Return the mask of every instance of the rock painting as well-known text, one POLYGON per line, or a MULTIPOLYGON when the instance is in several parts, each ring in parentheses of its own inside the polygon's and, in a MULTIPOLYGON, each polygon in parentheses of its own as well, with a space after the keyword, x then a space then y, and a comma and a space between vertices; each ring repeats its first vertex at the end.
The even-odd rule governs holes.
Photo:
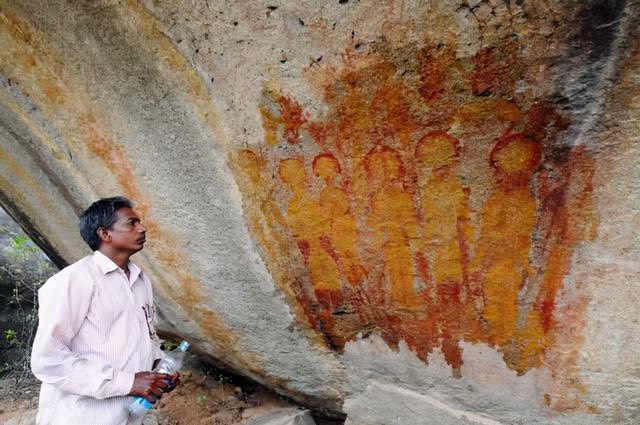
POLYGON ((542 90, 521 90, 537 84, 516 40, 508 40, 477 52, 473 58, 457 58, 454 49, 446 46, 407 47, 397 54, 381 40, 361 61, 346 59, 342 67, 309 69, 325 112, 310 112, 281 89, 265 88, 260 108, 265 140, 233 154, 231 161, 243 193, 247 222, 271 273, 330 346, 339 351, 351 339, 377 332, 393 347, 404 340, 425 362, 437 347, 456 376, 460 376, 463 357, 460 341, 483 342, 502 352, 505 364, 519 374, 542 365, 554 342, 554 331, 560 310, 556 308, 576 245, 593 237, 598 223, 590 199, 593 166, 587 149, 562 145, 562 133, 570 124, 542 90))

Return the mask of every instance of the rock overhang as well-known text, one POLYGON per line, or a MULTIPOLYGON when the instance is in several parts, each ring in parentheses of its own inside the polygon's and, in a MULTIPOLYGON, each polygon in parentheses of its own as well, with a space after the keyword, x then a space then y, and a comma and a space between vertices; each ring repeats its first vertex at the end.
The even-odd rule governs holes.
POLYGON ((618 312, 609 296, 593 286, 615 284, 593 270, 593 259, 624 252, 605 266, 632 280, 638 269, 624 266, 624 255, 634 257, 625 228, 612 218, 610 193, 625 193, 637 201, 637 190, 621 170, 613 155, 638 155, 621 140, 633 132, 637 106, 620 86, 632 91, 637 68, 633 5, 595 2, 582 5, 492 2, 284 4, 206 2, 192 7, 178 3, 4 4, 1 10, 2 57, 3 205, 24 216, 57 256, 70 262, 86 253, 74 227, 77 214, 94 198, 119 193, 133 198, 147 221, 151 241, 138 260, 154 275, 165 331, 193 339, 200 350, 235 370, 311 405, 339 412, 344 400, 364 394, 372 381, 405 389, 504 420, 536 417, 545 412, 572 412, 576 421, 588 414, 628 418, 634 405, 626 392, 610 402, 596 370, 604 368, 614 380, 629 382, 615 365, 628 359, 621 353, 604 367, 598 327, 614 330, 621 345, 633 326, 624 323, 638 300, 622 295, 618 312), (473 389, 465 401, 452 397, 464 381, 473 389), (376 371, 356 360, 355 351, 379 366, 376 371), (520 412, 515 406, 528 396, 532 403, 520 412), (483 366, 495 372, 493 379, 476 372, 483 366))

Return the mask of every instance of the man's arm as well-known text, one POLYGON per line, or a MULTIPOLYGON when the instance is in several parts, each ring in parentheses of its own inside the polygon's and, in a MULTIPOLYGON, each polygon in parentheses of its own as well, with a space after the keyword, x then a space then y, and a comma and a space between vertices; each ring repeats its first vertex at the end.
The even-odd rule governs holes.
POLYGON ((39 325, 34 341, 31 360, 32 371, 38 379, 61 390, 80 395, 94 397, 100 399, 115 396, 127 395, 132 388, 135 377, 133 373, 115 370, 111 364, 83 358, 70 350, 71 342, 83 324, 90 306, 94 288, 90 282, 66 272, 55 276, 39 290, 39 325))

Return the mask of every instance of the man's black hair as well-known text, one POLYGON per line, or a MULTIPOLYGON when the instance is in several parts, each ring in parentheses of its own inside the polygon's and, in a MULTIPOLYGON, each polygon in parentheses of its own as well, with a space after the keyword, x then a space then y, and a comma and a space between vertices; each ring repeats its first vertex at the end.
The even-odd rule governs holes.
POLYGON ((92 250, 97 251, 101 243, 101 240, 97 233, 99 228, 111 229, 117 218, 117 210, 121 208, 133 208, 133 203, 128 199, 118 195, 117 197, 105 198, 99 200, 90 205, 82 214, 79 221, 80 233, 82 237, 92 250))

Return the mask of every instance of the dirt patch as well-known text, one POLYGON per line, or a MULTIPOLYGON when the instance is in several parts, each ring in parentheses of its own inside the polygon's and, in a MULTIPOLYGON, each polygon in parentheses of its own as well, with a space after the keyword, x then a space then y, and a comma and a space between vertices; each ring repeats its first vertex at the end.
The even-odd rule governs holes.
POLYGON ((196 370, 183 373, 181 385, 162 399, 153 414, 158 420, 158 425, 175 425, 190 424, 213 425, 235 425, 277 407, 291 407, 291 404, 260 386, 246 382, 238 382, 234 379, 222 374, 212 374, 196 370))

